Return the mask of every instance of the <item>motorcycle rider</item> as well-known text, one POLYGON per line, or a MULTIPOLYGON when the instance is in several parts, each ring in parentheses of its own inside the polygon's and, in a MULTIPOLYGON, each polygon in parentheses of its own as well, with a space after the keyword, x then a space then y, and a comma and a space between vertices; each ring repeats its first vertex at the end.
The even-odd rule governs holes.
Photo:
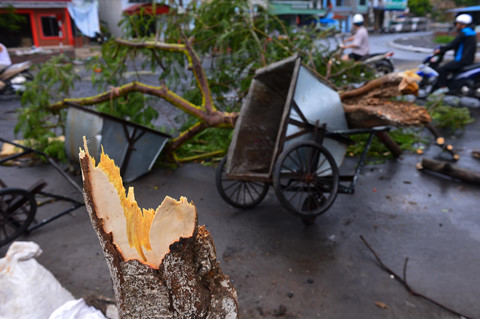
POLYGON ((363 16, 360 14, 355 14, 352 19, 353 24, 354 28, 354 35, 344 40, 342 45, 340 46, 342 49, 346 49, 350 48, 353 50, 350 54, 342 56, 342 60, 347 61, 351 59, 358 61, 369 54, 370 47, 369 46, 369 37, 367 29, 363 26, 364 20, 363 16), (349 42, 353 43, 346 45, 344 44, 349 42))
POLYGON ((10 57, 6 48, 1 42, 0 45, 0 71, 4 69, 12 64, 10 57))
POLYGON ((472 22, 472 17, 468 14, 461 14, 455 18, 455 26, 459 34, 458 34, 456 38, 449 43, 435 50, 433 54, 443 54, 447 51, 453 49, 454 51, 454 61, 449 62, 437 68, 439 74, 436 86, 439 88, 432 94, 442 94, 448 92, 447 81, 447 76, 451 73, 458 71, 463 67, 473 64, 475 58, 476 48, 476 33, 470 26, 472 22))

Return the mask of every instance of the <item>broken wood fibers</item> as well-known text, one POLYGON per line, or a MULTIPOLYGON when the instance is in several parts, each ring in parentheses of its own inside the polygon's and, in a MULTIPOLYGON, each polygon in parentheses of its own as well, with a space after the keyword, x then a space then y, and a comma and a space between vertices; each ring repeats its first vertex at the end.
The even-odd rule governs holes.
POLYGON ((418 86, 416 82, 419 76, 412 71, 406 71, 401 73, 391 73, 368 82, 362 87, 344 92, 340 96, 348 122, 350 127, 372 127, 377 126, 390 125, 399 127, 404 126, 422 126, 427 124, 432 120, 426 108, 417 106, 413 103, 394 99, 402 94, 417 94, 418 90, 418 86))
POLYGON ((79 155, 84 185, 84 199, 93 227, 97 234, 110 272, 117 307, 121 318, 209 318, 226 318, 231 319, 238 318, 238 302, 236 292, 227 276, 223 274, 216 259, 216 253, 213 239, 204 226, 198 226, 196 208, 183 197, 178 201, 167 196, 157 210, 141 210, 135 200, 132 187, 126 197, 118 167, 107 155, 102 154, 99 165, 95 167, 95 160, 89 155, 85 140, 85 150, 81 150, 79 155))

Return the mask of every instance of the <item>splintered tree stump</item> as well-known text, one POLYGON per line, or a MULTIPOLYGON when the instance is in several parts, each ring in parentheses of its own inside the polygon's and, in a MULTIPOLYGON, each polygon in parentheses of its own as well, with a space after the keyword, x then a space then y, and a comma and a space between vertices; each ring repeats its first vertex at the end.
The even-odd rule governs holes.
POLYGON ((231 319, 238 318, 238 302, 236 292, 228 277, 222 273, 216 258, 215 246, 211 236, 204 226, 198 226, 196 207, 183 197, 178 201, 167 196, 157 209, 141 210, 135 200, 132 187, 126 196, 118 168, 107 155, 102 154, 99 165, 95 167, 95 160, 89 155, 85 140, 85 150, 81 150, 79 155, 84 185, 84 199, 93 227, 97 234, 110 272, 117 306, 120 318, 173 318, 182 318, 231 319))
POLYGON ((421 163, 417 163, 417 169, 422 170, 426 170, 431 171, 449 176, 467 182, 475 184, 480 184, 480 172, 477 172, 462 168, 457 165, 442 161, 431 159, 424 158, 421 163))

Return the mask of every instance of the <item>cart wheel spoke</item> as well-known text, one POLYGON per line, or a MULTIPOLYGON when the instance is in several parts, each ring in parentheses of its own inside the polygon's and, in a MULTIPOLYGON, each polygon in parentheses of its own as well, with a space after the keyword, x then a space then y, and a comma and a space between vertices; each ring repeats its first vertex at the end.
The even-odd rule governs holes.
POLYGON ((33 220, 36 210, 36 202, 33 194, 23 189, 7 188, 0 190, 0 226, 2 230, 0 234, 0 247, 12 241, 26 231, 28 227, 33 220))
POLYGON ((337 195, 339 182, 339 175, 338 168, 332 156, 324 147, 313 141, 296 143, 292 145, 282 152, 277 160, 274 171, 274 186, 277 197, 284 207, 290 212, 302 218, 302 222, 311 224, 315 218, 326 211, 333 203, 337 195))
POLYGON ((233 206, 239 208, 248 208, 253 207, 262 201, 268 191, 269 184, 261 182, 229 179, 225 172, 226 158, 224 158, 217 169, 216 176, 216 185, 220 195, 224 201, 233 206))

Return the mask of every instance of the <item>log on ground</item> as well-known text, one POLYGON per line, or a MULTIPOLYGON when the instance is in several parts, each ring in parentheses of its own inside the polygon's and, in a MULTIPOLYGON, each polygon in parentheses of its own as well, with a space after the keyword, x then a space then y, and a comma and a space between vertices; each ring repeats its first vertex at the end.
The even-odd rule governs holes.
POLYGON ((467 182, 480 185, 480 172, 472 171, 454 164, 442 161, 431 159, 424 158, 421 163, 416 164, 419 170, 423 170, 435 172, 467 182))

